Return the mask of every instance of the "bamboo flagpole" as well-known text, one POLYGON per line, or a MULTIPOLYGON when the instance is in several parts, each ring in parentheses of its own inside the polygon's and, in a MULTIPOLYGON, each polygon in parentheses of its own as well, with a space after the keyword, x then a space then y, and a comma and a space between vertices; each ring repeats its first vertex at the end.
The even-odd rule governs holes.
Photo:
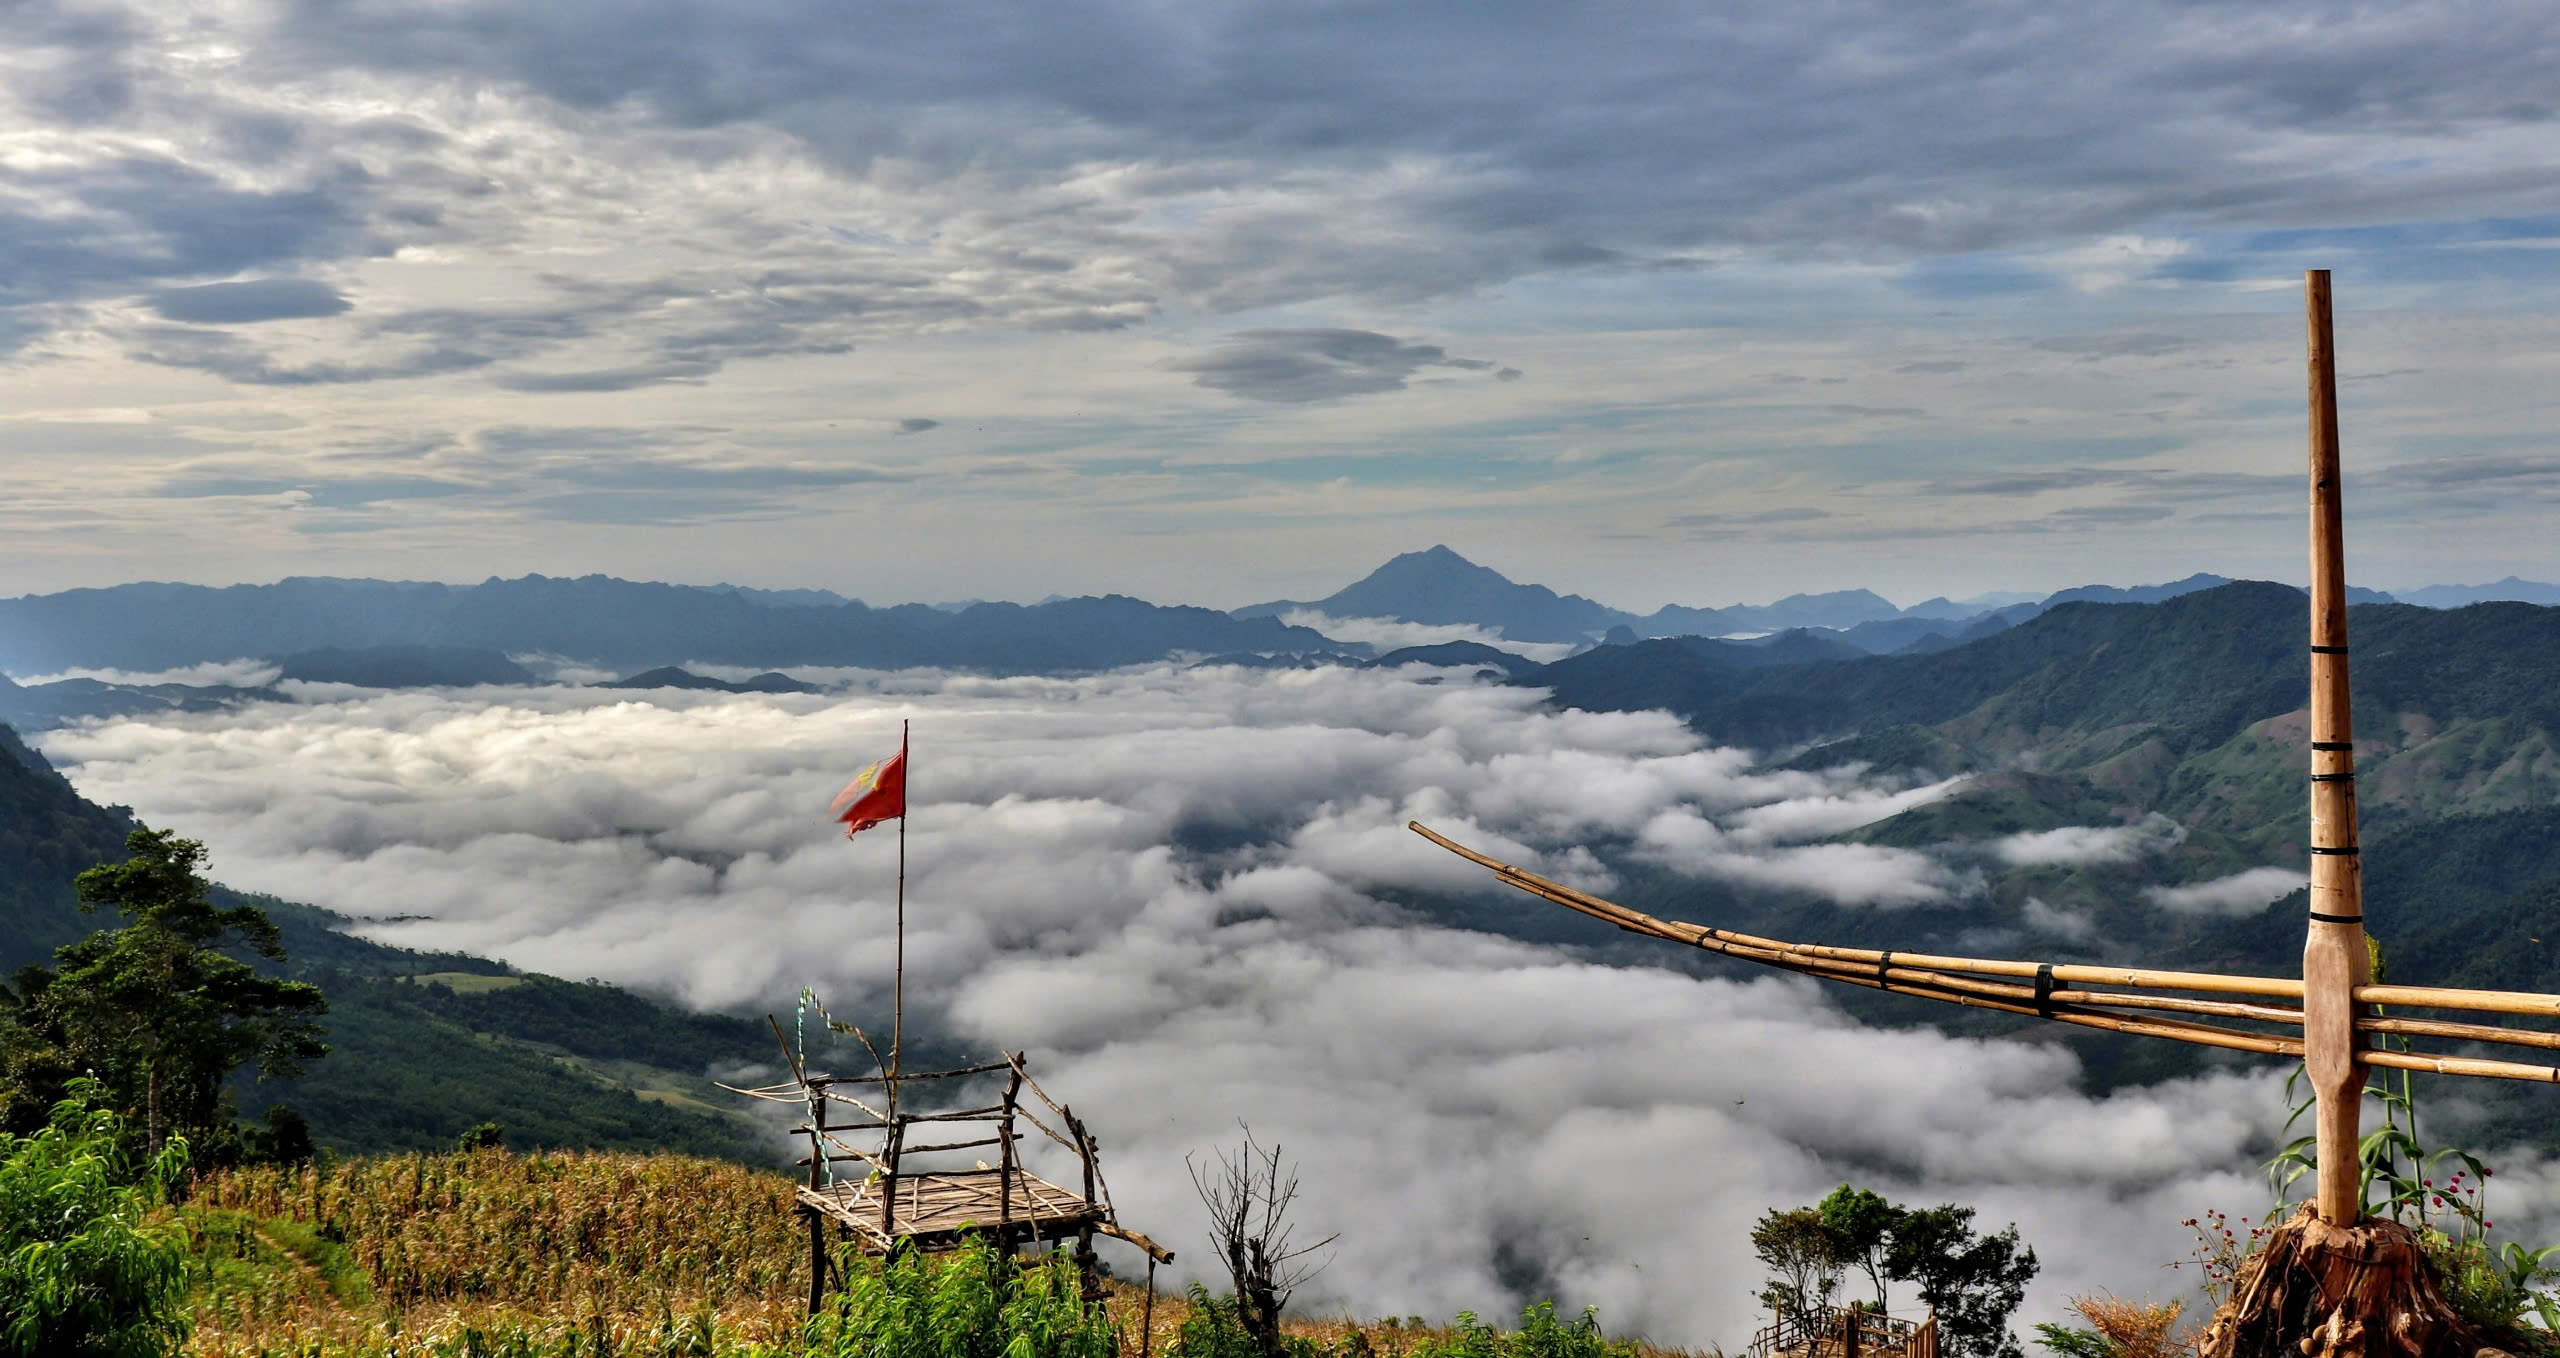
POLYGON ((835 799, 829 815, 846 826, 846 837, 894 818, 899 825, 893 972, 893 1026, 891 1051, 883 1069, 889 1118, 894 1121, 903 1050, 904 892, 906 872, 908 764, 911 722, 902 719, 899 752, 864 769, 835 799))
POLYGON ((2310 879, 2308 928, 2303 959, 2305 1068, 2314 1092, 2318 1215, 2332 1225, 2351 1225, 2361 1217, 2359 1114, 2363 1076, 2356 1049, 2354 989, 2370 980, 2370 956, 2364 931, 2354 782, 2334 340, 2329 271, 2313 270, 2306 274, 2309 423, 2310 555, 2310 879))
POLYGON ((899 841, 896 897, 895 950, 893 968, 893 1033, 887 1097, 890 1112, 894 1117, 898 1077, 902 1070, 904 894, 906 866, 907 818, 905 811, 905 787, 903 779, 907 764, 910 722, 902 718, 900 753, 898 757, 902 778, 899 793, 899 841))

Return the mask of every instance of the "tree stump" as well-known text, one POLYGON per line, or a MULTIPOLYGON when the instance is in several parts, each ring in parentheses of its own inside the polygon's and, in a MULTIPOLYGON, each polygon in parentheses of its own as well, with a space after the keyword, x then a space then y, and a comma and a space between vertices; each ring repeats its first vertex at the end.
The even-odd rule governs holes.
POLYGON ((2231 1299, 2216 1312, 2199 1343, 2199 1358, 2476 1358, 2484 1350, 2500 1353, 2491 1340, 2464 1321, 2442 1296, 2414 1231, 2401 1223, 2367 1218, 2344 1228, 2321 1220, 2307 1203, 2277 1229, 2244 1267, 2231 1299))

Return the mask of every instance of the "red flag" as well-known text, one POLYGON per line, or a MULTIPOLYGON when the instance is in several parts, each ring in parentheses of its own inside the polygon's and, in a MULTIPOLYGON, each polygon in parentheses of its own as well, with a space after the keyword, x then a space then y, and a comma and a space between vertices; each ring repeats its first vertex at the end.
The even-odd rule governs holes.
POLYGON ((906 814, 906 751, 903 743, 899 753, 865 768, 836 798, 830 809, 831 818, 845 824, 847 838, 862 830, 906 814))

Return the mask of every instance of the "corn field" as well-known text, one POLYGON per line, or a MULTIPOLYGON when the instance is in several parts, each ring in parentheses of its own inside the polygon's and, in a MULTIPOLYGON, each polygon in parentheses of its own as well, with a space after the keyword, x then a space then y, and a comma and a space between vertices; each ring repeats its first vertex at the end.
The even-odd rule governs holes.
MULTIPOLYGON (((1109 1283, 1104 1316, 1091 1318, 1072 1299, 1071 1275, 1057 1258, 998 1283, 982 1251, 889 1265, 841 1254, 846 1283, 814 1325, 806 1318, 807 1240, 787 1177, 723 1162, 678 1156, 575 1152, 518 1154, 492 1149, 442 1154, 407 1154, 332 1165, 245 1168, 199 1176, 175 1221, 187 1239, 194 1328, 185 1352, 212 1358, 929 1358, 1097 1358, 1147 1347, 1162 1358, 1228 1358, 1242 1334, 1182 1296, 1161 1296, 1148 1308, 1142 1289, 1109 1283)), ((1453 1328, 1300 1316, 1287 1326, 1294 1358, 1659 1358, 1668 1351, 1602 1342, 1592 1331, 1536 1314, 1511 1334, 1462 1317, 1453 1328)))
POLYGON ((207 1269, 193 1352, 209 1354, 301 1353, 317 1341, 326 1353, 437 1352, 400 1343, 472 1331, 535 1334, 551 1345, 523 1352, 686 1352, 716 1330, 724 1339, 781 1341, 797 1333, 807 1287, 806 1239, 791 1211, 792 1181, 772 1172, 693 1157, 571 1152, 518 1155, 495 1149, 448 1154, 409 1154, 330 1165, 249 1168, 207 1175, 194 1183, 186 1216, 206 1255, 263 1260, 265 1268, 207 1269), (343 1263, 360 1287, 330 1286, 316 1258, 343 1263))

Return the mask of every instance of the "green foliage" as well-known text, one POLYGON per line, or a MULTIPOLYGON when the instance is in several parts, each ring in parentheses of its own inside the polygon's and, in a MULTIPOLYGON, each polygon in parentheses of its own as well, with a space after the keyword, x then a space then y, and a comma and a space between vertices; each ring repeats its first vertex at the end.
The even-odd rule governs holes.
POLYGON ((57 971, 27 968, 14 980, 7 1010, 12 1083, 34 1089, 70 1068, 94 1072, 111 1106, 141 1121, 145 1141, 156 1145, 169 1129, 205 1136, 228 1126, 223 1084, 235 1069, 255 1062, 262 1075, 291 1075, 325 1052, 316 1019, 327 1007, 317 987, 275 977, 223 951, 236 945, 274 962, 284 957, 277 928, 256 906, 217 906, 201 873, 204 846, 164 831, 138 827, 126 836, 127 860, 90 868, 73 881, 82 909, 115 908, 128 922, 57 949, 57 971))
POLYGON ((1753 1226, 1749 1235, 1756 1256, 1769 1271, 1770 1279, 1758 1295, 1761 1304, 1789 1320, 1800 1333, 1816 1333, 1837 1288, 1845 1259, 1841 1245, 1815 1208, 1803 1207, 1788 1210, 1770 1209, 1753 1226))
POLYGON ((1259 1349, 1244 1325, 1239 1304, 1232 1294, 1213 1296, 1196 1280, 1189 1288, 1190 1310, 1165 1350, 1166 1358, 1258 1358, 1259 1349))
POLYGON ((1113 1358, 1116 1340, 1106 1316, 1082 1300, 1080 1277, 1066 1252, 1054 1253, 1027 1267, 1018 1267, 982 1242, 974 1241, 940 1258, 908 1252, 884 1262, 848 1249, 837 1256, 844 1283, 831 1297, 831 1307, 810 1320, 806 1333, 808 1355, 829 1358, 1113 1358))
POLYGON ((500 1148, 504 1138, 503 1128, 496 1121, 484 1121, 467 1129, 456 1137, 455 1149, 460 1152, 500 1148))
POLYGON ((1844 1264, 1857 1264, 1875 1288, 1875 1306, 1879 1311, 1887 1307, 1886 1258, 1894 1231, 1903 1213, 1873 1191, 1843 1184, 1820 1202, 1815 1209, 1821 1225, 1830 1238, 1832 1251, 1844 1264))
POLYGON ((186 1142, 174 1137, 140 1164, 126 1153, 120 1119, 95 1105, 95 1085, 78 1081, 44 1128, 26 1137, 0 1133, 0 1351, 9 1354, 143 1358, 167 1353, 186 1336, 184 1248, 170 1232, 149 1223, 148 1216, 186 1166, 186 1142))
POLYGON ((1933 1208, 1906 1210, 1896 1220, 1886 1258, 1888 1277, 1916 1282, 1920 1300, 1938 1316, 1942 1351, 1957 1358, 2019 1358, 2023 1351, 2007 1323, 2023 1299, 2025 1287, 2040 1268, 2033 1249, 2023 1246, 2014 1224, 1988 1236, 1973 1231, 1974 1209, 1947 1204, 1933 1208))
POLYGON ((1425 1335, 1411 1348, 1409 1358, 1632 1358, 1639 1350, 1633 1343, 1607 1340, 1600 1329, 1595 1308, 1586 1308, 1570 1322, 1556 1318, 1553 1301, 1542 1301, 1523 1310, 1517 1330, 1506 1332, 1479 1321, 1472 1312, 1460 1312, 1446 1337, 1425 1335))
MULTIPOLYGON (((1586 1308, 1571 1321, 1557 1318, 1553 1301, 1543 1301, 1523 1309, 1517 1330, 1505 1331, 1468 1311, 1459 1312, 1445 1333, 1420 1332, 1407 1347, 1394 1342, 1404 1328, 1390 1318, 1382 1332, 1390 1336, 1389 1354, 1402 1358, 1635 1358, 1641 1347, 1631 1342, 1610 1340, 1602 1333, 1595 1308, 1586 1308)), ((1166 1358, 1256 1358, 1257 1348, 1233 1296, 1213 1296, 1195 1282, 1189 1290, 1191 1310, 1164 1351, 1166 1358)), ((1301 1334, 1284 1337, 1286 1358, 1377 1358, 1379 1351, 1370 1333, 1354 1328, 1328 1346, 1301 1334)), ((1420 1331, 1420 1316, 1409 1323, 1420 1331)))
POLYGON ((2119 1358, 2115 1344, 2093 1330, 2069 1327, 2052 1322, 2039 1322, 2034 1327, 2038 1345, 2061 1358, 2119 1358))
POLYGON ((1973 1230, 1974 1209, 1951 1204, 1917 1209, 1900 1207, 1872 1192, 1844 1184, 1816 1206, 1766 1212, 1750 1233, 1755 1252, 1772 1275, 1758 1297, 1804 1333, 1815 1333, 1826 1321, 1826 1311, 1844 1268, 1855 1265, 1868 1272, 1878 1289, 1877 1308, 1883 1307, 1885 1279, 1916 1283, 1920 1301, 1938 1315, 1941 1350, 1955 1358, 2019 1358, 2023 1351, 2007 1326, 2039 1266, 2033 1250, 2022 1245, 2014 1225, 1987 1236, 1973 1230))
POLYGON ((2535 1283, 2560 1276, 2544 1264, 2560 1247, 2531 1252, 2510 1243, 2502 1253, 2476 1235, 2458 1239, 2434 1228, 2420 1231, 2420 1244, 2446 1301, 2467 1322, 2487 1333, 2509 1332, 2555 1308, 2554 1299, 2536 1291, 2535 1283))

